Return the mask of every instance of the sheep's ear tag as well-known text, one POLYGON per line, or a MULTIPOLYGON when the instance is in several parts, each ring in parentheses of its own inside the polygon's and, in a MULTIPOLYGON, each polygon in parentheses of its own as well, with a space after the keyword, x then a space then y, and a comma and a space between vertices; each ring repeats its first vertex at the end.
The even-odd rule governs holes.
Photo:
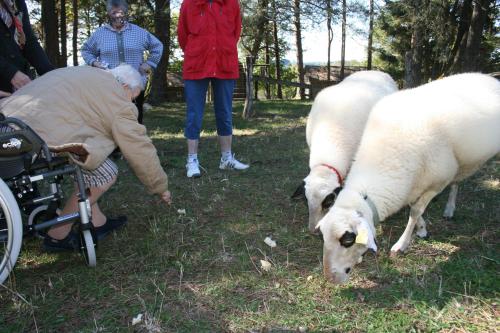
POLYGON ((358 231, 357 237, 356 235, 355 243, 358 244, 367 245, 368 243, 368 232, 366 229, 362 228, 358 231))

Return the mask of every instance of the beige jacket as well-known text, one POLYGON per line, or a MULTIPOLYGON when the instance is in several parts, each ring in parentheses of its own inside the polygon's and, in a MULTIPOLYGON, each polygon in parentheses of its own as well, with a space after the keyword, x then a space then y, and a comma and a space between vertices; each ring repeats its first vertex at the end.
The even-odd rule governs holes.
POLYGON ((146 133, 146 128, 137 122, 137 108, 128 98, 121 84, 116 81, 111 73, 91 67, 69 67, 55 70, 43 75, 14 93, 11 97, 0 100, 0 111, 6 116, 19 118, 25 122, 39 134, 52 149, 76 145, 84 148, 78 158, 73 158, 76 163, 89 170, 97 168, 112 152, 118 146, 139 179, 151 193, 160 194, 166 191, 168 186, 167 177, 161 166, 156 150, 146 133))

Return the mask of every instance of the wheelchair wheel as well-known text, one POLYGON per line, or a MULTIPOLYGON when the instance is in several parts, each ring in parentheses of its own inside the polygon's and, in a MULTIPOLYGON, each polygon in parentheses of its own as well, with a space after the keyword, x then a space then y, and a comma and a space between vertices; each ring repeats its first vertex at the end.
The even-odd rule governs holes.
MULTIPOLYGON (((34 209, 30 214, 28 218, 28 226, 33 226, 37 224, 38 223, 43 222, 51 218, 53 218, 48 216, 47 212, 48 208, 48 205, 41 205, 34 209)), ((44 231, 38 231, 34 233, 35 236, 39 238, 44 238, 46 234, 46 233, 45 229, 44 231)))
POLYGON ((21 248, 23 228, 21 215, 18 204, 9 188, 1 178, 0 181, 0 285, 5 281, 12 270, 17 260, 21 248))
POLYGON ((80 233, 81 237, 82 251, 85 258, 86 262, 89 267, 95 267, 96 265, 96 255, 94 241, 92 234, 90 230, 85 230, 80 233))

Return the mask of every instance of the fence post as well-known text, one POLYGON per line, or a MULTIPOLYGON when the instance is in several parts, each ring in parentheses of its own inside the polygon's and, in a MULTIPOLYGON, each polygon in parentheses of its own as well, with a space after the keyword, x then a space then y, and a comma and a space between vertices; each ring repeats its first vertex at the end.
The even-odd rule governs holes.
POLYGON ((243 115, 242 115, 244 119, 247 119, 251 117, 253 110, 253 61, 252 56, 247 56, 246 59, 246 95, 244 107, 243 111, 243 115))
MULTIPOLYGON (((258 96, 259 88, 259 82, 258 80, 254 80, 253 77, 253 72, 252 75, 252 79, 254 83, 254 100, 257 101, 259 100, 258 96)), ((253 65, 252 68, 253 70, 253 65)))
MULTIPOLYGON (((265 81, 265 89, 266 99, 269 100, 271 99, 271 86, 269 82, 270 81, 265 81)), ((260 75, 264 77, 267 79, 271 78, 270 77, 270 66, 271 65, 267 64, 263 67, 263 74, 260 75)))

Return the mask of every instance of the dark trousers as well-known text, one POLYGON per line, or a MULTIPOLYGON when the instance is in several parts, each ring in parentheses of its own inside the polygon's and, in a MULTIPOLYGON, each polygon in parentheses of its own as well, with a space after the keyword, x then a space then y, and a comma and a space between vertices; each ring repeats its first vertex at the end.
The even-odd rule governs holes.
POLYGON ((134 100, 134 104, 135 104, 138 110, 138 122, 141 124, 143 124, 143 106, 145 98, 145 92, 143 91, 142 90, 138 97, 134 100))

